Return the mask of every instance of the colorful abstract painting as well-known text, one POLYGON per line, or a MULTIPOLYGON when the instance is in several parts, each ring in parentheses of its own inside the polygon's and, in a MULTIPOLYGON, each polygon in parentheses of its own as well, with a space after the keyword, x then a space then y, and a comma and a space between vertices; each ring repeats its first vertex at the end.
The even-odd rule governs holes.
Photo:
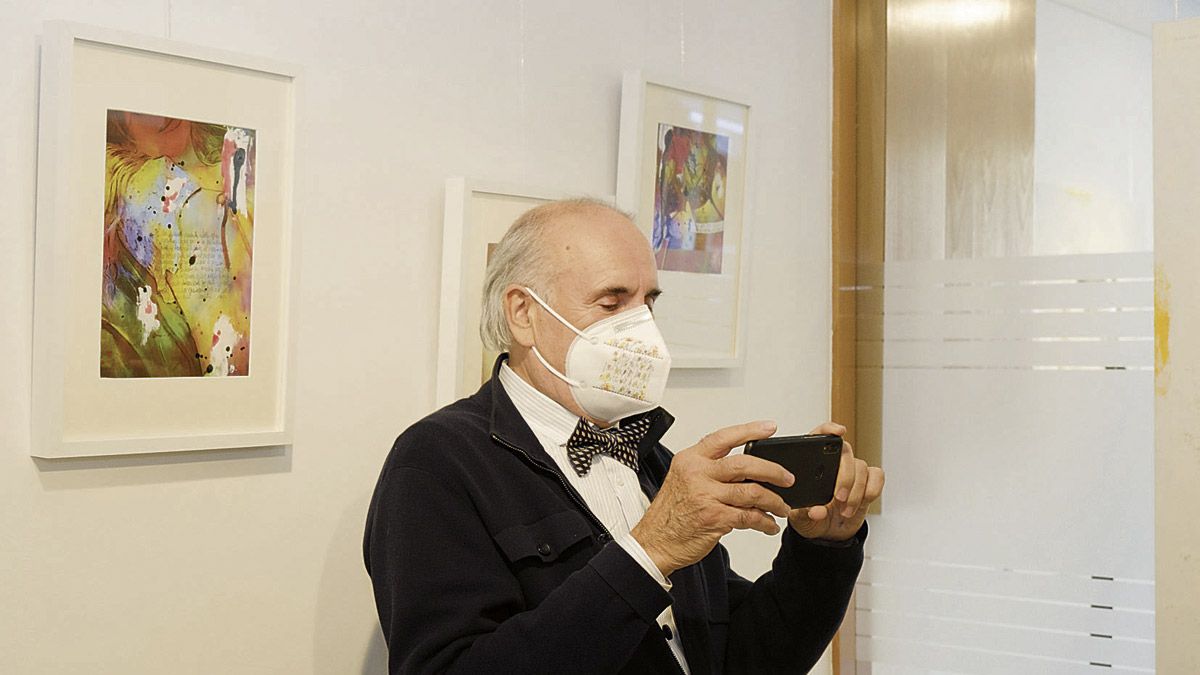
POLYGON ((718 274, 722 272, 727 170, 729 141, 727 136, 659 123, 652 241, 658 269, 698 273, 718 274))
POLYGON ((107 111, 100 353, 100 376, 110 378, 245 376, 249 374, 255 167, 255 130, 119 110, 107 111))

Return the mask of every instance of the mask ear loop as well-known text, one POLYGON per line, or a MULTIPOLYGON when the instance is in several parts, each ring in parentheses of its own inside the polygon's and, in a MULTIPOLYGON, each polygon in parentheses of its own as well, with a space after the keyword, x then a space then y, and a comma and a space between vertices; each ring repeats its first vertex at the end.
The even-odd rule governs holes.
POLYGON ((582 382, 568 377, 549 364, 545 358, 540 353, 535 345, 532 350, 536 357, 546 369, 569 385, 575 388, 586 388, 586 385, 582 382))
POLYGON ((582 338, 593 344, 598 344, 600 339, 596 336, 589 336, 579 330, 554 310, 544 301, 528 286, 523 289, 540 305, 559 321, 582 338))
MULTIPOLYGON (((529 287, 525 287, 526 292, 545 309, 558 320, 569 328, 580 337, 593 343, 598 342, 598 338, 586 336, 563 318, 546 303, 529 287)), ((586 388, 586 384, 580 381, 570 378, 549 364, 547 360, 542 356, 536 345, 531 348, 535 356, 546 369, 569 385, 576 388, 586 388)))

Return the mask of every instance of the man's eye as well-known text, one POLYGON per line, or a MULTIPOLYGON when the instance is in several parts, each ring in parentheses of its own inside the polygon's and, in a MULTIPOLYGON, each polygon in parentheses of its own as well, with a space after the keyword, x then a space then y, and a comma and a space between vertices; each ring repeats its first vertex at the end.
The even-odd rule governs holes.
POLYGON ((614 311, 619 308, 619 304, 601 304, 602 309, 606 311, 614 311))

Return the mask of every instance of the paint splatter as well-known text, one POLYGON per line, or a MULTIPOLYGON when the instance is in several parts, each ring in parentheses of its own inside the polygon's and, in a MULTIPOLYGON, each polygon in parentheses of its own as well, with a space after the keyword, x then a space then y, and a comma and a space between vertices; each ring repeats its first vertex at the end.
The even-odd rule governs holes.
POLYGON ((213 334, 210 355, 210 369, 207 373, 216 376, 234 375, 237 367, 231 358, 232 348, 238 344, 244 337, 235 330, 231 320, 222 313, 217 320, 213 328, 213 334))
MULTIPOLYGON (((163 205, 163 214, 171 214, 172 208, 179 199, 188 181, 185 177, 175 175, 165 179, 163 187, 163 193, 160 199, 163 205)), ((171 228, 171 223, 167 222, 167 227, 171 228)))
POLYGON ((147 286, 137 287, 138 300, 137 304, 138 308, 137 317, 142 327, 141 345, 145 346, 151 334, 162 325, 158 319, 158 308, 151 298, 151 288, 147 286))
POLYGON ((224 135, 222 150, 222 173, 226 203, 234 214, 238 213, 240 209, 244 208, 249 166, 246 161, 252 137, 244 130, 239 128, 232 128, 224 135))

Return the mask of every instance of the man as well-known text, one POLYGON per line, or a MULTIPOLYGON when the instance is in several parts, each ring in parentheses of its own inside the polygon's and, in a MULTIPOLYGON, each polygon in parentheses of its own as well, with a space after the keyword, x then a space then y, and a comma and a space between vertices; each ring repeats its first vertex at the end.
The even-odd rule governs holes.
MULTIPOLYGON (((384 465, 368 515, 364 549, 393 673, 803 673, 817 660, 842 620, 861 563, 867 506, 882 492, 883 472, 855 459, 846 444, 834 503, 791 511, 776 494, 746 479, 788 486, 794 479, 778 464, 729 451, 743 443, 774 434, 775 423, 755 422, 719 429, 674 456, 657 443, 674 419, 659 406, 670 360, 649 310, 660 293, 649 243, 627 216, 597 201, 572 200, 539 207, 519 217, 495 249, 486 275, 481 333, 490 347, 507 350, 480 391, 424 418, 400 435, 384 465), (779 532, 774 516, 786 516, 789 523, 772 570, 752 584, 733 573, 719 538, 735 528, 779 532)), ((815 431, 842 434, 845 428, 828 422, 815 431)))

